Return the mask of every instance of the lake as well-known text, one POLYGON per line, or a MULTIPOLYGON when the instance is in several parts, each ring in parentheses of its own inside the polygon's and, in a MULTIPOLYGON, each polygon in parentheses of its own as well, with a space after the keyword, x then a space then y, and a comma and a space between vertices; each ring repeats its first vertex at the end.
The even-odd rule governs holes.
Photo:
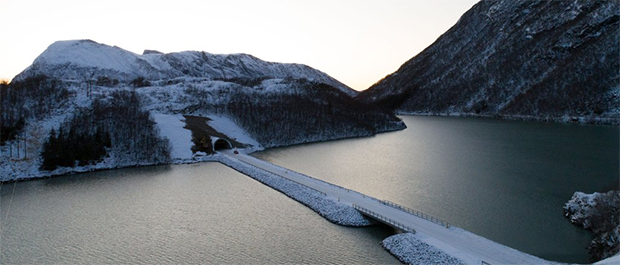
MULTIPOLYGON (((355 264, 399 263, 379 246, 379 242, 395 231, 387 227, 349 228, 333 225, 311 210, 280 193, 217 163, 190 164, 114 170, 4 184, 0 188, 0 264, 43 263, 133 263, 142 264, 165 263, 320 263, 355 264)), ((585 248, 591 239, 590 233, 573 225, 562 215, 562 207, 575 191, 593 192, 618 187, 618 127, 493 120, 488 119, 403 116, 408 129, 367 138, 351 139, 273 149, 254 154, 258 157, 309 175, 382 199, 386 199, 422 211, 483 236, 545 259, 569 262, 587 262, 589 257, 585 248)))
POLYGON ((590 233, 570 223, 563 215, 562 207, 576 190, 588 193, 618 189, 619 160, 619 127, 468 118, 403 116, 407 130, 383 134, 371 138, 353 139, 274 149, 260 153, 255 156, 282 166, 382 199, 386 199, 440 218, 467 230, 522 251, 550 260, 568 262, 589 262, 589 257, 586 248, 592 237, 590 233))
POLYGON ((399 263, 377 243, 392 233, 389 227, 349 228, 332 224, 308 208, 248 177, 217 163, 202 164, 149 167, 107 171, 6 184, 1 189, 1 224, 2 232, 0 264, 198 264, 211 263, 216 264, 333 263, 337 264, 384 263, 399 263))

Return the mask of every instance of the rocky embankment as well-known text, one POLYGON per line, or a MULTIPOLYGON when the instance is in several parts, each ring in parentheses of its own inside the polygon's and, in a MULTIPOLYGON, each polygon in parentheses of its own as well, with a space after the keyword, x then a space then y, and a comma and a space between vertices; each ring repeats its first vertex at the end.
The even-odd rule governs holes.
POLYGON ((383 240, 381 244, 387 250, 394 256, 402 262, 406 264, 427 265, 435 264, 456 265, 465 265, 463 261, 453 257, 434 247, 423 242, 410 233, 404 233, 391 236, 383 240))
POLYGON ((231 157, 223 155, 217 155, 219 162, 236 170, 280 192, 310 208, 329 221, 340 225, 354 227, 361 227, 374 224, 351 206, 340 203, 329 198, 324 194, 318 191, 314 190, 261 169, 257 168, 231 157))

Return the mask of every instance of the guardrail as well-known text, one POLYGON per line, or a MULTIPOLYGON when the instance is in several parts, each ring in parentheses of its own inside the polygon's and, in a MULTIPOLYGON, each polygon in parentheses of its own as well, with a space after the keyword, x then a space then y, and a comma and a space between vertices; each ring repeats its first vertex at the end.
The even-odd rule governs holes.
POLYGON ((388 206, 401 210, 421 218, 432 222, 447 227, 445 228, 450 228, 451 224, 442 220, 424 213, 402 206, 392 202, 386 200, 382 200, 381 203, 388 206))
POLYGON ((391 219, 377 213, 366 208, 353 204, 353 207, 364 214, 372 217, 380 221, 397 228, 400 229, 405 232, 409 232, 415 234, 416 230, 410 227, 404 225, 391 219))

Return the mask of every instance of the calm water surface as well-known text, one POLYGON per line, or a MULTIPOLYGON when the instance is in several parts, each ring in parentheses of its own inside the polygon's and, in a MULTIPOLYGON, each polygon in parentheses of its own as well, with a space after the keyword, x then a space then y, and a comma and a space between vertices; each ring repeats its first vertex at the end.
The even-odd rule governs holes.
MULTIPOLYGON (((164 263, 242 263, 246 264, 305 263, 365 264, 398 263, 378 243, 394 231, 385 227, 355 229, 333 225, 309 209, 281 194, 247 177, 216 163, 125 169, 6 184, 0 187, 0 264, 113 263, 159 264, 164 263)), ((589 233, 570 224, 562 215, 562 207, 575 191, 603 191, 618 186, 618 128, 614 127, 429 117, 403 117, 409 129, 368 138, 337 141, 275 149, 260 153, 256 156, 310 175, 383 199, 387 199, 438 217, 483 236, 546 259, 571 262, 588 262, 588 255, 585 249, 591 237, 589 233)))
POLYGON ((573 225, 563 217, 562 207, 575 191, 591 192, 604 191, 618 187, 619 161, 619 127, 495 120, 489 119, 403 116, 408 129, 367 138, 346 140, 274 149, 255 154, 260 158, 381 199, 387 199, 445 220, 475 233, 520 250, 549 260, 588 263, 589 257, 586 248, 592 237, 588 232, 573 225))
POLYGON ((398 263, 394 258, 380 247, 379 242, 394 231, 386 227, 362 228, 348 228, 332 224, 311 210, 281 194, 251 179, 217 163, 116 170, 8 184, 1 186, 0 215, 0 264, 241 264, 288 264, 311 263, 359 264, 398 263))

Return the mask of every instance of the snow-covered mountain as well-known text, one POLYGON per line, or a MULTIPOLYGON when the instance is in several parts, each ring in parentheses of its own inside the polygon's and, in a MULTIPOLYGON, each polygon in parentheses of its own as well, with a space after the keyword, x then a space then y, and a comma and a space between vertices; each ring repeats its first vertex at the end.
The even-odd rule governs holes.
POLYGON ((118 47, 98 43, 91 40, 70 40, 68 41, 58 41, 49 46, 40 56, 36 58, 32 65, 13 79, 18 81, 41 74, 63 80, 74 80, 83 81, 96 79, 102 77, 127 82, 142 77, 148 80, 154 80, 171 79, 181 77, 198 77, 212 79, 225 79, 244 78, 248 79, 265 78, 284 78, 303 79, 332 86, 351 96, 357 95, 356 91, 324 73, 305 65, 267 62, 248 54, 237 54, 221 55, 195 51, 188 51, 165 54, 147 49, 142 55, 136 54, 118 47))
POLYGON ((247 54, 225 55, 214 55, 201 52, 185 52, 165 54, 155 51, 147 51, 142 55, 87 40, 55 42, 8 85, 0 83, 0 155, 0 168, 0 182, 5 181, 119 167, 212 160, 215 152, 215 139, 229 139, 234 147, 254 151, 272 147, 354 137, 370 136, 381 132, 404 129, 404 123, 389 110, 360 103, 352 97, 356 92, 322 72, 303 65, 265 62, 247 54))
POLYGON ((549 120, 576 120, 584 122, 617 123, 620 116, 620 2, 612 1, 486 0, 478 3, 465 13, 455 25, 422 52, 405 63, 394 73, 387 76, 358 96, 366 102, 375 102, 403 113, 442 115, 502 116, 549 120))

